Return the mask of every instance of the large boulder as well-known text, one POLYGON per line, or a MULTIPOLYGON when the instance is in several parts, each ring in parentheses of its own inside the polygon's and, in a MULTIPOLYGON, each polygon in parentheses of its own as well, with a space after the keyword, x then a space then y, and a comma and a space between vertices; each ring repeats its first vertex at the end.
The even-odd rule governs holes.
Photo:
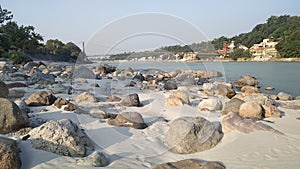
POLYGON ((233 131, 237 131, 243 133, 250 133, 256 130, 273 132, 278 134, 282 134, 282 133, 263 123, 256 121, 258 120, 252 119, 243 118, 236 113, 232 112, 231 112, 226 115, 226 117, 225 115, 221 121, 223 133, 229 133, 233 131))
POLYGON ((0 160, 0 168, 3 169, 17 169, 21 168, 22 162, 19 153, 17 142, 13 140, 5 138, 1 138, 0 136, 0 155, 1 153, 0 160))
POLYGON ((221 103, 220 99, 216 98, 208 98, 210 99, 205 99, 199 103, 198 108, 198 109, 203 110, 213 111, 218 110, 222 110, 222 101, 221 103))
POLYGON ((241 88, 244 86, 256 86, 260 83, 258 81, 255 77, 248 75, 242 75, 240 80, 236 81, 235 83, 236 87, 241 88))
POLYGON ((175 162, 170 162, 162 164, 157 165, 152 169, 226 169, 226 167, 222 164, 218 162, 208 161, 202 161, 194 159, 184 159, 186 160, 182 160, 175 162))
POLYGON ((42 92, 37 92, 32 94, 29 98, 25 100, 25 103, 29 106, 48 106, 53 104, 56 99, 56 98, 51 92, 45 91, 40 91, 42 92))
POLYGON ((293 99, 292 95, 289 94, 284 92, 279 92, 277 95, 278 99, 284 101, 288 101, 293 99))
POLYGON ((243 98, 241 99, 244 100, 246 102, 254 102, 261 105, 268 105, 266 106, 274 105, 275 103, 275 102, 270 96, 262 94, 263 93, 255 93, 251 94, 247 96, 246 96, 243 98))
POLYGON ((120 105, 127 106, 131 106, 138 107, 142 106, 140 102, 138 94, 134 93, 133 94, 129 94, 129 95, 122 99, 120 103, 122 104, 120 105))
POLYGON ((29 120, 27 114, 19 109, 19 107, 13 102, 9 100, 4 98, 0 98, 0 132, 1 134, 5 134, 11 132, 25 127, 29 125, 29 120))
POLYGON ((62 84, 54 84, 50 86, 49 89, 50 90, 51 90, 53 94, 57 94, 61 93, 68 94, 70 93, 72 88, 70 86, 66 86, 62 84))
POLYGON ((225 103, 224 110, 221 112, 224 114, 228 114, 229 112, 233 112, 238 113, 241 105, 242 103, 243 105, 244 101, 240 99, 236 98, 232 98, 230 101, 226 102, 225 103))
POLYGON ((63 119, 56 121, 50 121, 45 123, 38 127, 31 130, 29 134, 31 138, 29 138, 33 148, 51 152, 62 155, 66 156, 75 157, 85 157, 87 150, 92 150, 93 146, 91 141, 88 137, 83 130, 82 130, 74 123, 68 119, 63 119))
POLYGON ((143 129, 147 127, 147 125, 144 121, 143 117, 139 113, 135 112, 123 112, 119 114, 118 114, 115 119, 109 119, 107 122, 108 124, 116 126, 132 127, 138 129, 143 129))
POLYGON ((261 119, 263 116, 263 110, 261 106, 261 105, 254 102, 246 102, 242 104, 241 105, 239 110, 239 114, 241 117, 248 118, 254 118, 261 119))
POLYGON ((91 103, 97 102, 97 98, 92 94, 87 92, 84 92, 80 94, 75 97, 74 100, 76 102, 93 102, 91 103))
POLYGON ((176 90, 178 86, 177 87, 177 83, 173 81, 168 81, 168 82, 164 84, 163 88, 166 90, 176 90))
POLYGON ((182 86, 187 86, 196 85, 196 83, 195 79, 194 74, 190 73, 181 73, 183 74, 178 74, 175 79, 176 79, 177 82, 182 86))
POLYGON ((54 84, 55 82, 55 76, 50 74, 44 74, 41 72, 35 72, 37 73, 33 73, 29 79, 30 82, 34 84, 45 84, 43 85, 54 84))
POLYGON ((211 122, 201 117, 183 117, 176 119, 171 123, 168 131, 164 139, 164 143, 176 152, 184 154, 197 152, 204 151, 210 149, 215 146, 219 143, 223 136, 221 126, 219 122, 211 122))
POLYGON ((0 98, 7 98, 9 93, 9 89, 7 85, 2 81, 0 79, 0 98))
POLYGON ((73 77, 74 79, 78 78, 91 79, 95 79, 96 77, 96 76, 93 72, 93 71, 88 68, 84 66, 76 66, 73 72, 73 77))
POLYGON ((224 84, 218 84, 217 87, 218 93, 219 95, 228 97, 230 99, 237 94, 236 93, 232 88, 233 87, 230 87, 224 84))
POLYGON ((25 92, 23 89, 10 89, 9 91, 8 98, 14 99, 21 98, 24 96, 25 92))

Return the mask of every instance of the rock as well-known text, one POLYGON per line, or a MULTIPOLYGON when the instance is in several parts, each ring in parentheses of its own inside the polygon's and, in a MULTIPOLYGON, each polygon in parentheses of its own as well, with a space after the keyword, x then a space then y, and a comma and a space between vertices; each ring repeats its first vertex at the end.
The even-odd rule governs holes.
POLYGON ((24 87, 28 87, 26 84, 18 82, 13 82, 15 83, 11 83, 7 84, 8 88, 17 88, 24 87))
POLYGON ((298 96, 294 99, 296 100, 300 100, 300 96, 298 96))
POLYGON ((203 85, 202 89, 205 90, 213 90, 217 87, 212 83, 203 83, 203 85))
POLYGON ((121 105, 126 106, 131 106, 138 107, 142 106, 140 102, 138 94, 134 93, 132 94, 130 94, 121 100, 121 105))
POLYGON ((72 103, 67 103, 67 104, 64 108, 65 111, 75 111, 76 109, 75 105, 72 103))
POLYGON ((24 96, 25 92, 23 89, 10 89, 9 91, 8 98, 16 99, 17 98, 22 98, 24 96))
POLYGON ((214 71, 210 71, 212 72, 208 72, 209 79, 210 78, 222 77, 222 73, 220 72, 214 71))
POLYGON ((258 88, 253 86, 243 86, 241 89, 241 91, 245 92, 247 90, 254 91, 258 93, 260 92, 258 88))
POLYGON ((228 97, 230 100, 234 95, 235 97, 236 93, 232 88, 231 86, 231 88, 228 86, 224 84, 218 84, 217 87, 218 93, 219 95, 228 97))
POLYGON ((166 81, 168 82, 164 84, 163 88, 166 90, 176 90, 177 88, 177 83, 173 81, 166 81))
POLYGON ((0 155, 1 153, 0 162, 0 168, 3 169, 20 169, 22 164, 22 162, 19 153, 17 142, 13 140, 5 138, 0 138, 0 155))
POLYGON ((253 118, 262 119, 263 111, 262 112, 262 107, 258 104, 254 102, 246 102, 242 104, 241 105, 239 110, 239 114, 241 117, 248 118, 253 118))
POLYGON ((279 109, 275 106, 271 105, 271 106, 262 105, 264 112, 264 116, 265 118, 274 117, 281 117, 281 113, 279 109))
POLYGON ((28 126, 29 124, 29 120, 27 114, 19 109, 19 107, 13 102, 9 100, 4 98, 0 98, 0 134, 5 134, 28 126))
POLYGON ((31 83, 38 84, 42 84, 47 85, 56 83, 55 82, 55 76, 53 75, 48 74, 44 74, 40 72, 35 72, 37 73, 33 73, 29 79, 31 83))
POLYGON ((141 73, 139 73, 135 75, 132 80, 135 80, 140 82, 144 81, 145 78, 144 77, 141 73))
POLYGON ((103 167, 108 165, 109 163, 109 162, 105 155, 102 153, 98 151, 96 151, 94 152, 88 156, 84 158, 76 160, 77 164, 82 165, 84 165, 96 167, 103 167))
POLYGON ((59 84, 54 84, 49 87, 49 90, 51 90, 53 94, 59 94, 64 93, 62 94, 67 94, 71 93, 72 88, 70 86, 66 86, 62 84, 61 84, 57 83, 59 84))
POLYGON ((277 97, 280 99, 278 100, 286 101, 294 99, 291 97, 293 96, 287 93, 281 92, 277 94, 277 97))
POLYGON ((213 111, 218 110, 222 110, 222 101, 221 103, 220 99, 216 98, 208 98, 210 99, 205 99, 199 103, 198 108, 198 109, 203 110, 213 111))
POLYGON ((273 87, 266 87, 265 90, 271 91, 276 89, 273 87))
POLYGON ((183 104, 190 104, 189 95, 187 91, 177 90, 178 91, 174 91, 171 95, 177 98, 181 99, 183 104))
POLYGON ((128 67, 124 69, 125 76, 126 75, 133 75, 134 71, 131 67, 128 67))
POLYGON ((30 113, 30 109, 29 108, 25 102, 24 100, 16 100, 14 101, 15 103, 20 109, 21 110, 26 113, 30 113))
POLYGON ((206 161, 202 161, 194 159, 184 159, 186 160, 182 160, 175 162, 171 162, 157 165, 152 169, 226 169, 226 167, 222 164, 218 162, 206 161))
POLYGON ((223 109, 222 114, 229 114, 227 113, 231 112, 239 113, 239 111, 241 104, 245 103, 244 102, 243 100, 236 98, 232 98, 230 101, 226 102, 225 101, 224 111, 223 109))
POLYGON ((56 97, 51 93, 47 91, 40 91, 42 92, 37 92, 32 94, 29 98, 25 100, 25 103, 29 106, 48 106, 53 104, 56 99, 56 97))
POLYGON ((68 119, 64 119, 56 121, 50 121, 45 123, 38 127, 31 130, 29 134, 30 138, 29 139, 31 143, 33 148, 51 152, 62 155, 66 156, 75 157, 84 157, 87 150, 92 150, 93 146, 91 141, 85 133, 74 123, 68 119))
POLYGON ((178 74, 175 79, 176 79, 177 82, 182 86, 187 86, 196 85, 196 83, 194 75, 191 73, 181 73, 183 74, 178 74))
POLYGON ((276 102, 272 99, 271 98, 270 96, 259 93, 255 93, 253 94, 252 94, 248 96, 246 96, 243 98, 241 99, 244 100, 246 102, 254 102, 261 105, 266 105, 268 106, 276 104, 274 103, 276 102))
POLYGON ((105 111, 98 109, 91 109, 90 111, 90 115, 91 117, 96 118, 103 119, 108 117, 107 113, 105 111))
POLYGON ((100 87, 100 85, 96 83, 93 83, 89 86, 94 87, 98 87, 96 88, 100 87))
POLYGON ((73 72, 73 78, 75 79, 79 78, 88 79, 95 79, 96 77, 96 75, 91 70, 84 66, 76 66, 73 72))
POLYGON ((273 132, 278 134, 282 134, 282 133, 265 124, 264 124, 253 119, 247 119, 243 118, 236 113, 232 112, 231 112, 226 115, 226 117, 225 115, 221 121, 223 133, 229 133, 232 131, 238 131, 244 133, 250 133, 256 130, 267 131, 273 132))
POLYGON ((257 86, 259 82, 257 81, 255 77, 248 75, 245 75, 241 76, 241 79, 235 82, 236 87, 240 88, 244 86, 257 86))
POLYGON ((61 98, 57 98, 53 104, 55 106, 60 109, 63 105, 65 105, 69 103, 67 100, 61 98))
POLYGON ((35 67, 39 67, 39 63, 32 62, 28 62, 22 67, 26 70, 30 70, 35 67))
POLYGON ((219 143, 223 136, 220 123, 218 122, 213 123, 201 117, 183 117, 176 119, 171 123, 168 131, 164 139, 164 143, 176 152, 184 154, 190 153, 194 153, 207 150, 212 148, 219 143))
POLYGON ((132 127, 136 129, 143 129, 147 127, 147 125, 144 121, 143 117, 139 113, 135 112, 123 112, 119 114, 118 114, 115 119, 110 119, 106 122, 110 125, 118 126, 131 127, 132 127))
POLYGON ((108 102, 117 102, 121 101, 121 98, 117 96, 113 95, 109 97, 107 101, 108 102))
POLYGON ((9 93, 9 89, 7 85, 2 81, 0 79, 0 98, 7 98, 9 93))
POLYGON ((182 100, 179 98, 172 95, 170 95, 166 100, 166 106, 182 106, 183 104, 182 100))
POLYGON ((94 103, 98 101, 97 100, 96 98, 93 94, 86 92, 84 92, 80 94, 75 97, 74 100, 76 102, 90 102, 94 103))

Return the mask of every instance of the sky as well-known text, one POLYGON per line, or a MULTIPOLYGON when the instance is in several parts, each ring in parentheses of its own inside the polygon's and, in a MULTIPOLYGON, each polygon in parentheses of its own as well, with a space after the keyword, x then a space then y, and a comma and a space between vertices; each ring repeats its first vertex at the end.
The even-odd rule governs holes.
POLYGON ((270 16, 275 15, 277 16, 286 14, 291 15, 300 15, 300 1, 294 0, 250 0, 246 1, 240 0, 193 0, 187 0, 183 1, 173 0, 153 0, 149 1, 143 0, 53 0, 46 1, 36 0, 28 0, 24 1, 16 0, 0 0, 1 7, 13 12, 14 16, 13 20, 22 25, 33 25, 38 33, 44 36, 44 40, 53 39, 59 39, 65 43, 71 41, 78 45, 84 41, 90 49, 96 50, 90 50, 93 54, 100 53, 104 53, 113 48, 114 52, 150 49, 163 45, 181 43, 189 43, 212 39, 221 36, 226 36, 231 37, 238 34, 248 32, 256 25, 260 23, 264 23, 270 16), (178 36, 174 35, 180 33, 180 29, 186 35, 186 39, 178 36), (177 22, 173 22, 175 18, 181 26, 176 25, 177 22), (145 13, 156 15, 155 16, 143 15, 145 13), (106 48, 99 51, 97 51, 101 46, 106 48), (199 30, 196 33, 193 28, 199 30), (148 34, 157 31, 156 34, 148 34), (164 30, 169 30, 169 34, 164 30), (141 36, 145 32, 149 33, 141 36), (160 30, 155 29, 159 26, 160 30), (198 36, 199 31, 202 35, 198 36), (126 30, 121 28, 126 27, 126 30))

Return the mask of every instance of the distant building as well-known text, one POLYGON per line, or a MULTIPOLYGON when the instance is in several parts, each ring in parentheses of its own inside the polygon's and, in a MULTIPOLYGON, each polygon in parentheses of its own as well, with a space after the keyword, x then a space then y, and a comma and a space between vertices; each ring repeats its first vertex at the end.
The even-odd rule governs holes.
POLYGON ((279 54, 275 47, 278 43, 279 42, 275 42, 270 39, 264 39, 261 43, 257 44, 255 44, 250 48, 250 52, 254 58, 254 60, 267 60, 273 57, 278 57, 279 55, 279 54))

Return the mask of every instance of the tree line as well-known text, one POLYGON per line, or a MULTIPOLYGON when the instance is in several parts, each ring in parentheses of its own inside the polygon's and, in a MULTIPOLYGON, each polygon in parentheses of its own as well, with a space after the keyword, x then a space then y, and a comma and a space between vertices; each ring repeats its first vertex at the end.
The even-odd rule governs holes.
POLYGON ((75 59, 80 54, 81 50, 75 43, 69 42, 65 44, 57 39, 52 39, 48 40, 44 45, 43 40, 44 42, 43 36, 35 32, 34 26, 25 26, 23 25, 19 26, 16 22, 12 21, 13 17, 12 12, 6 9, 2 9, 0 4, 0 57, 4 58, 8 58, 15 63, 20 63, 26 60, 26 56, 31 55, 37 54, 48 55, 55 55, 67 57, 71 59, 75 59))

